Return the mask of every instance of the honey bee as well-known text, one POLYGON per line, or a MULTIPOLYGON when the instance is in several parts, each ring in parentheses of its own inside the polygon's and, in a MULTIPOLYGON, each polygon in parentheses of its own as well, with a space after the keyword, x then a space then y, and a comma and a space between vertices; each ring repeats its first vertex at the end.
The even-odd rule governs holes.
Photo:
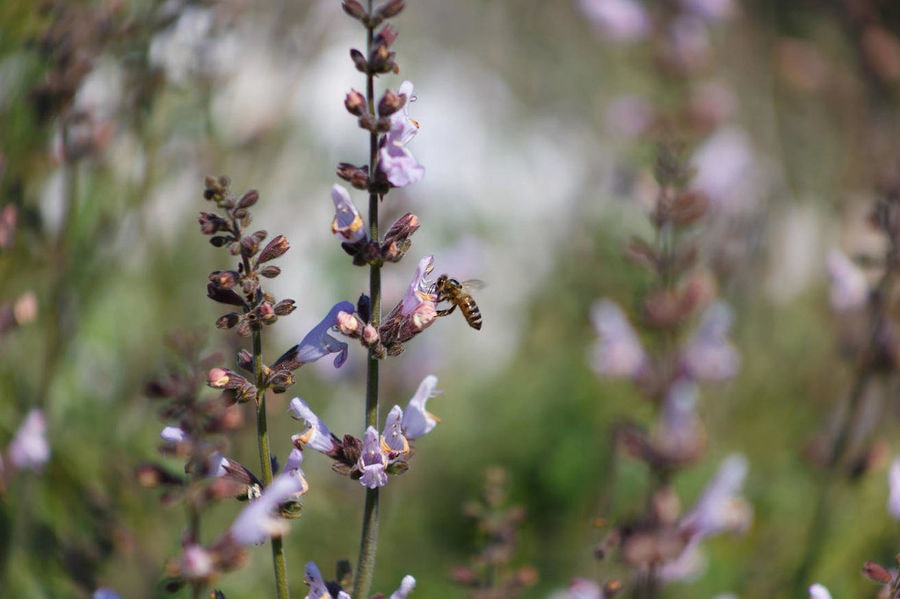
POLYGON ((434 290, 437 296, 437 303, 444 301, 451 303, 449 308, 438 310, 436 315, 443 316, 451 314, 458 306, 467 323, 476 330, 480 330, 482 325, 482 318, 480 310, 468 289, 481 288, 482 282, 475 280, 461 282, 442 273, 435 282, 434 290))

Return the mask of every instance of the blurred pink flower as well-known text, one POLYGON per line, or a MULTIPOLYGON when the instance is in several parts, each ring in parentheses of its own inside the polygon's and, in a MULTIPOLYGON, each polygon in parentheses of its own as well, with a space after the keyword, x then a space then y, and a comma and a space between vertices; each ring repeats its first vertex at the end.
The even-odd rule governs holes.
POLYGON ((737 350, 727 337, 733 319, 731 310, 725 302, 719 301, 707 308, 702 321, 684 351, 681 364, 685 374, 694 380, 719 381, 730 379, 736 374, 740 364, 740 357, 737 350))
POLYGON ((578 0, 579 9, 595 27, 599 29, 602 34, 617 42, 632 42, 641 40, 647 37, 650 32, 651 24, 649 17, 642 4, 634 0, 578 0))
POLYGON ((605 299, 595 302, 591 310, 591 319, 599 337, 594 347, 591 362, 593 369, 599 374, 610 377, 633 378, 639 375, 646 363, 647 358, 638 337, 621 308, 612 300, 605 299))
POLYGON ((870 289, 864 273, 857 265, 838 249, 834 249, 829 252, 826 261, 826 266, 830 283, 830 302, 833 309, 839 312, 851 310, 863 307, 867 302, 870 289))
POLYGON ((900 520, 900 458, 896 458, 889 467, 888 473, 889 495, 887 503, 887 509, 890 515, 896 520, 900 520))
POLYGON ((827 588, 820 584, 816 583, 809 587, 809 599, 832 599, 831 595, 827 588))
POLYGON ((723 461, 715 477, 707 486, 692 511, 683 518, 680 525, 681 529, 691 534, 692 538, 700 539, 724 532, 739 532, 745 530, 753 520, 752 508, 740 494, 748 469, 747 459, 741 454, 732 454, 723 461))
POLYGON ((40 470, 49 459, 50 453, 50 447, 46 438, 46 424, 43 412, 39 409, 32 409, 26 416, 9 445, 8 454, 10 463, 17 469, 40 470))

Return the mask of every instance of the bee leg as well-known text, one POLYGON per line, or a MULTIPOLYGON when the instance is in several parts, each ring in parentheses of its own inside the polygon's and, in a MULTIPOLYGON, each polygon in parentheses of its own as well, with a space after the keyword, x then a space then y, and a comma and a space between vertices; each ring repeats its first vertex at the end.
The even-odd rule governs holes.
POLYGON ((450 307, 446 309, 439 310, 436 312, 437 316, 445 316, 450 314, 451 313, 456 309, 457 305, 453 302, 450 307))

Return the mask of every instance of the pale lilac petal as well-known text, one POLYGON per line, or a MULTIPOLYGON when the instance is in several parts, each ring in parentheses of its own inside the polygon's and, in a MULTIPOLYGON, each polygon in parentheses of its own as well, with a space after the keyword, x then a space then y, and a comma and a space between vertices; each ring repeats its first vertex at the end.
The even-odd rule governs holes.
POLYGON ((827 588, 820 584, 816 583, 809 587, 809 599, 832 599, 831 595, 827 588))
POLYGON ((699 539, 694 538, 687 544, 678 557, 663 564, 659 569, 659 575, 660 579, 667 582, 676 581, 690 581, 695 579, 706 570, 707 560, 699 546, 699 539))
POLYGON ((650 31, 651 25, 649 17, 643 6, 635 0, 579 0, 578 4, 582 12, 594 26, 598 28, 603 34, 618 42, 634 42, 645 38, 650 31))
POLYGON ((604 599, 605 596, 600 586, 595 582, 591 580, 583 578, 575 578, 572 582, 567 590, 566 599, 604 599))
POLYGON ((292 417, 305 422, 309 428, 303 432, 291 438, 313 449, 327 454, 335 448, 334 439, 332 434, 324 423, 309 407, 301 398, 296 397, 290 402, 289 411, 292 417))
POLYGON ((415 276, 408 287, 403 299, 401 313, 405 316, 411 315, 422 302, 429 302, 434 303, 436 297, 433 291, 433 283, 427 276, 434 270, 434 259, 432 255, 428 255, 419 260, 415 276))
POLYGON ((603 299, 595 303, 591 310, 591 318, 599 338, 593 349, 592 367, 599 374, 611 377, 633 378, 643 370, 647 359, 637 335, 620 307, 611 300, 603 299))
POLYGON ((327 588, 320 572, 317 566, 314 562, 308 562, 305 567, 305 582, 309 588, 307 599, 317 599, 330 598, 331 595, 327 588))
POLYGON ((121 596, 113 590, 105 587, 97 588, 92 595, 92 599, 121 599, 121 596))
POLYGON ((403 412, 399 405, 395 405, 391 410, 385 420, 385 424, 382 435, 382 441, 384 445, 384 450, 392 454, 406 454, 409 450, 409 445, 407 439, 402 432, 401 423, 403 412))
POLYGON ((166 426, 160 433, 161 438, 168 443, 173 444, 189 441, 187 433, 179 427, 171 426, 166 426))
POLYGON ((288 521, 276 515, 280 505, 304 491, 303 481, 294 475, 292 471, 279 474, 263 492, 259 498, 253 501, 242 510, 232 525, 229 532, 234 541, 243 546, 247 546, 260 544, 270 537, 278 537, 286 533, 289 528, 288 521))
POLYGON ((726 337, 733 319, 731 309, 723 302, 719 301, 710 306, 705 313, 702 321, 686 349, 682 358, 682 366, 687 375, 694 380, 720 381, 730 379, 737 373, 740 363, 740 357, 736 349, 726 337))
POLYGON ((348 243, 354 243, 366 237, 365 225, 362 217, 353 203, 347 190, 342 186, 335 184, 332 189, 331 195, 335 208, 335 214, 332 224, 332 232, 348 243))
POLYGON ((715 477, 706 488, 692 511, 682 521, 681 528, 689 532, 693 538, 699 539, 723 532, 744 530, 752 520, 752 507, 739 495, 748 471, 747 459, 739 454, 732 454, 723 461, 715 477))
POLYGON ((371 489, 384 486, 387 482, 388 476, 385 470, 387 463, 386 458, 382 452, 379 441, 379 436, 374 427, 369 426, 366 431, 363 442, 362 452, 359 459, 358 464, 359 470, 363 473, 360 479, 361 484, 371 489))
POLYGON ((896 520, 900 520, 900 458, 896 458, 891 464, 888 472, 889 494, 887 505, 887 509, 890 515, 896 520))
POLYGON ((402 422, 402 428, 405 436, 409 439, 415 439, 431 432, 439 422, 438 418, 426 410, 426 404, 429 399, 436 396, 437 377, 433 375, 428 375, 421 382, 414 396, 410 399, 409 403, 403 413, 402 422))
POLYGON ((184 549, 179 561, 180 571, 181 575, 188 580, 204 580, 213 574, 215 565, 213 557, 208 550, 201 546, 196 544, 189 544, 184 549))
POLYGON ((386 176, 389 182, 395 187, 404 187, 421 180, 424 175, 424 169, 406 147, 418 131, 418 123, 409 117, 409 107, 415 99, 412 82, 404 81, 397 93, 407 95, 407 101, 403 108, 390 116, 391 125, 379 153, 379 168, 386 176))
POLYGON ((830 302, 833 309, 839 312, 860 308, 866 305, 870 291, 868 282, 863 271, 840 250, 834 249, 829 252, 826 261, 826 265, 830 283, 830 302))
POLYGON ((13 438, 8 449, 9 461, 17 469, 39 470, 48 460, 50 455, 50 447, 46 439, 46 424, 43 413, 40 409, 32 409, 26 416, 13 438))
POLYGON ((410 575, 405 575, 402 580, 400 586, 396 591, 392 593, 389 599, 407 599, 408 596, 416 586, 416 579, 410 575))

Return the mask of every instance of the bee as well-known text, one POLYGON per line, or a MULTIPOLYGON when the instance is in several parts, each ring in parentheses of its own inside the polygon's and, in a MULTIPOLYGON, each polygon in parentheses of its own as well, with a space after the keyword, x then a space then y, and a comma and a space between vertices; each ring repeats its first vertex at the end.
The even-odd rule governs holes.
POLYGON ((481 282, 476 280, 461 282, 445 274, 441 274, 435 282, 434 289, 437 296, 437 303, 445 301, 451 304, 449 308, 438 310, 436 315, 443 316, 451 314, 458 306, 467 323, 476 330, 480 330, 482 325, 482 318, 480 310, 468 290, 482 287, 481 282))

